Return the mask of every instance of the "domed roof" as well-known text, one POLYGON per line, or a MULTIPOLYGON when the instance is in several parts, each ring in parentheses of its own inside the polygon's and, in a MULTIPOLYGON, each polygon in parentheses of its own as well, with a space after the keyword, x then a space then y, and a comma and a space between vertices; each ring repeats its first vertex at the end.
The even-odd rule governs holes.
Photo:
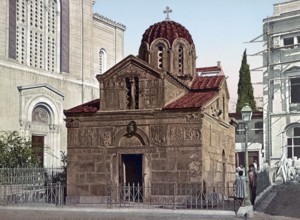
POLYGON ((163 38, 169 41, 171 47, 173 43, 176 39, 181 38, 185 39, 185 40, 191 44, 193 43, 192 37, 191 36, 189 32, 185 27, 178 23, 173 21, 168 20, 164 20, 166 21, 159 22, 152 25, 145 31, 143 35, 142 42, 146 42, 150 45, 155 39, 159 38, 163 38))

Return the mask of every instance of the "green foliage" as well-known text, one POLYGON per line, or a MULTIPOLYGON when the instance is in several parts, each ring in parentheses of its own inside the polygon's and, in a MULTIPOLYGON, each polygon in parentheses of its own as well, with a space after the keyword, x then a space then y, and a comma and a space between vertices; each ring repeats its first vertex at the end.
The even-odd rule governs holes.
POLYGON ((33 153, 34 153, 31 146, 31 141, 26 138, 21 136, 17 131, 7 131, 5 132, 1 132, 0 135, 0 168, 5 168, 24 167, 35 166, 33 165, 37 164, 37 159, 34 157, 32 157, 33 153))
POLYGON ((247 56, 246 51, 245 49, 243 56, 240 69, 239 72, 238 93, 238 98, 236 108, 236 112, 240 112, 243 107, 247 104, 251 107, 252 111, 256 111, 256 104, 254 99, 252 82, 251 81, 251 77, 250 70, 249 66, 247 62, 247 56))

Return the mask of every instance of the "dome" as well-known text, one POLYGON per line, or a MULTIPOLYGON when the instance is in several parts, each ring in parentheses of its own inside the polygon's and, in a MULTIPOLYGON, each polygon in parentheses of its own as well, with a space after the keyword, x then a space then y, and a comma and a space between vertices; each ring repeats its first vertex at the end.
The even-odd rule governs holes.
POLYGON ((181 38, 186 40, 189 44, 193 44, 193 41, 191 36, 189 32, 185 27, 178 23, 173 21, 165 20, 166 21, 159 22, 152 25, 144 32, 142 40, 142 43, 145 42, 149 45, 156 39, 161 38, 168 40, 171 46, 176 39, 181 38))

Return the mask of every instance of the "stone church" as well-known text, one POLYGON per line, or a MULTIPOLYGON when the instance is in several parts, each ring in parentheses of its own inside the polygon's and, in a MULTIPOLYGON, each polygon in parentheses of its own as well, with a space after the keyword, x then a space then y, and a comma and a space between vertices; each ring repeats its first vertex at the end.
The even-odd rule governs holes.
MULTIPOLYGON (((196 54, 194 42, 188 30, 176 21, 166 20, 152 25, 143 34, 138 56, 130 55, 102 74, 97 75, 100 91, 100 98, 64 111, 68 133, 68 167, 67 202, 70 204, 103 202, 106 196, 110 196, 109 188, 133 184, 154 189, 178 187, 185 188, 204 185, 209 186, 224 186, 225 183, 233 181, 235 168, 235 129, 228 115, 228 105, 229 95, 225 75, 219 75, 200 77, 196 75, 196 54)), ((144 196, 145 201, 150 196, 151 192, 144 196)))
POLYGON ((0 0, 0 99, 0 131, 18 131, 23 135, 31 138, 34 147, 40 148, 40 165, 47 166, 60 166, 60 151, 67 151, 67 131, 64 120, 63 110, 99 97, 99 87, 95 76, 103 72, 124 58, 124 36, 125 26, 93 12, 93 0, 0 0))

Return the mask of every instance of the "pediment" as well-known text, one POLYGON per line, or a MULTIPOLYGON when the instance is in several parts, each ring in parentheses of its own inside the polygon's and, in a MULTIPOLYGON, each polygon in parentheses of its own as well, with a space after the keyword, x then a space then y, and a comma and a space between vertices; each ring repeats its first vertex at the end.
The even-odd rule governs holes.
POLYGON ((296 72, 300 72, 300 67, 298 66, 293 66, 284 71, 284 73, 296 72))
POLYGON ((99 82, 104 82, 109 79, 112 79, 117 80, 118 78, 131 77, 138 76, 146 79, 148 74, 151 78, 163 78, 163 74, 164 75, 162 70, 152 68, 148 63, 132 55, 130 55, 124 59, 117 64, 113 67, 105 72, 104 74, 100 74, 96 76, 99 82))

